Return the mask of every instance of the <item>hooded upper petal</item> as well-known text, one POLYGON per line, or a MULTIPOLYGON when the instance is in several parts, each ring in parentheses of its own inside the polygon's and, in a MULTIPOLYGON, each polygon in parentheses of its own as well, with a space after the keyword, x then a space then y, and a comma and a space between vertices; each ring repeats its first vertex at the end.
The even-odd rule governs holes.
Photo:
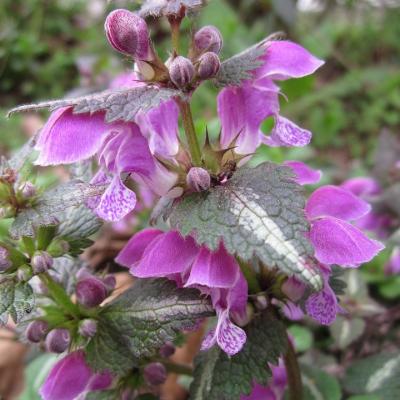
POLYGON ((306 164, 302 162, 298 161, 284 161, 284 165, 288 166, 292 169, 296 176, 296 182, 302 185, 311 184, 315 184, 319 182, 322 176, 322 172, 319 170, 315 170, 311 168, 306 164))
POLYGON ((41 152, 35 164, 46 166, 67 163, 72 163, 92 157, 98 151, 107 132, 112 131, 115 125, 111 124, 106 124, 104 120, 104 112, 99 112, 92 114, 74 114, 71 106, 54 111, 41 131, 36 148, 41 152))
POLYGON ((159 236, 151 242, 144 252, 142 259, 131 269, 131 273, 139 278, 160 277, 169 277, 170 275, 183 273, 193 264, 194 260, 198 254, 199 249, 194 240, 190 236, 183 238, 177 231, 171 231, 159 236))
POLYGON ((368 177, 356 177, 345 181, 341 186, 342 188, 347 190, 351 192, 355 195, 363 198, 380 194, 382 190, 381 189, 379 183, 375 179, 368 177))
POLYGON ((146 248, 152 241, 163 233, 163 231, 156 229, 146 229, 139 232, 132 237, 118 255, 115 260, 119 264, 126 267, 130 268, 134 266, 142 257, 146 248))
POLYGON ((350 192, 337 186, 329 185, 320 188, 313 192, 309 198, 305 210, 308 218, 312 220, 313 219, 324 216, 330 216, 349 221, 358 219, 367 214, 371 209, 370 205, 350 192))
POLYGON ((248 154, 254 152, 257 147, 261 144, 263 134, 260 130, 261 123, 269 116, 277 114, 279 110, 278 90, 274 87, 260 89, 255 87, 250 84, 246 84, 241 87, 231 87, 223 89, 219 94, 217 99, 218 111, 222 129, 221 136, 221 144, 224 149, 232 145, 236 145, 235 152, 242 154, 248 154))
POLYGON ((356 267, 361 264, 369 261, 377 255, 384 247, 380 242, 370 239, 357 228, 349 223, 334 217, 325 217, 313 221, 310 232, 310 238, 315 250, 315 255, 319 262, 330 265, 335 264, 350 267, 356 267))
POLYGON ((295 43, 288 41, 269 41, 266 46, 266 51, 263 58, 264 64, 257 70, 256 74, 257 78, 263 78, 268 77, 275 80, 283 80, 291 78, 300 78, 312 74, 325 63, 314 56, 307 50, 295 43))

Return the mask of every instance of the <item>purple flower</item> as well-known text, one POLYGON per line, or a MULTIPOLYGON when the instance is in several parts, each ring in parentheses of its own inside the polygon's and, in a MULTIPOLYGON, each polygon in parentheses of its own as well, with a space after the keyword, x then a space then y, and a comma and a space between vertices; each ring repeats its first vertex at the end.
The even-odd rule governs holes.
POLYGON ((132 274, 138 278, 161 277, 166 277, 173 280, 181 287, 195 287, 205 294, 210 295, 217 314, 218 320, 216 328, 209 332, 204 340, 202 348, 206 349, 217 343, 228 355, 233 355, 240 351, 246 340, 246 333, 230 321, 230 314, 242 315, 246 312, 247 296, 247 283, 234 257, 228 254, 222 243, 214 253, 204 246, 198 246, 192 237, 183 238, 177 231, 164 232, 153 229, 147 229, 136 234, 119 254, 116 260, 119 264, 129 267, 132 274))
POLYGON ((262 65, 254 72, 252 80, 247 81, 239 87, 229 87, 222 90, 218 97, 218 111, 222 125, 221 144, 225 148, 230 146, 239 133, 236 143, 238 153, 245 154, 252 153, 262 143, 272 146, 306 146, 310 141, 312 136, 310 132, 299 127, 289 120, 279 115, 279 100, 280 88, 273 82, 293 78, 298 78, 313 74, 324 62, 312 56, 307 50, 296 44, 288 41, 271 41, 264 44, 265 52, 261 59, 262 65), (270 136, 266 137, 260 129, 261 123, 269 116, 275 117, 275 125, 270 136))
POLYGON ((304 163, 299 161, 285 161, 283 164, 291 168, 296 176, 296 182, 301 185, 311 184, 315 184, 319 182, 322 176, 322 172, 319 170, 314 170, 304 163))
POLYGON ((102 390, 108 388, 112 382, 112 377, 108 372, 94 374, 90 369, 85 360, 83 351, 76 351, 59 360, 53 367, 40 390, 40 394, 44 400, 72 400, 76 399, 81 395, 87 392, 97 390, 102 390))
POLYGON ((328 185, 318 189, 309 197, 305 210, 306 214, 311 224, 310 234, 310 238, 315 250, 315 255, 319 262, 329 265, 336 264, 346 267, 357 267, 361 264, 369 261, 385 247, 380 242, 370 239, 361 231, 349 222, 354 221, 367 214, 370 210, 370 206, 364 201, 355 196, 348 191, 339 187, 328 185))
POLYGON ((393 275, 400 274, 400 249, 397 245, 393 250, 391 256, 389 260, 385 266, 385 273, 388 275, 393 275))

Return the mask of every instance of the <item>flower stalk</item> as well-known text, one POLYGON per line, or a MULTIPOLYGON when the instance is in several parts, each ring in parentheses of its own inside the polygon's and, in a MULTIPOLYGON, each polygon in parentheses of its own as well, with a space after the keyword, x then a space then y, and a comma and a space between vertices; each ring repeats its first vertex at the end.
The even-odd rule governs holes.
POLYGON ((288 347, 287 352, 284 357, 284 362, 286 370, 287 375, 288 385, 289 400, 303 400, 303 389, 300 369, 293 344, 288 337, 288 347))

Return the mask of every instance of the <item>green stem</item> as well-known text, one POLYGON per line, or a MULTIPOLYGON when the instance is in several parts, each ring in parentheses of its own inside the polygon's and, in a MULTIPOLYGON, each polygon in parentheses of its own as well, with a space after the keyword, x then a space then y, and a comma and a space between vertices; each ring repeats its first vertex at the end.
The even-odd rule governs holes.
POLYGON ((171 32, 172 44, 175 55, 179 54, 180 36, 180 26, 182 19, 179 17, 170 16, 169 21, 171 28, 171 32))
POLYGON ((303 400, 303 388, 301 375, 299 366, 294 348, 291 342, 288 337, 288 349, 286 354, 284 357, 284 362, 286 370, 288 382, 289 390, 289 400, 303 400))
POLYGON ((161 362, 166 368, 168 372, 174 373, 182 375, 193 376, 193 371, 192 367, 183 364, 175 363, 169 360, 163 359, 162 359, 158 361, 161 362))
POLYGON ((194 125, 190 104, 189 102, 181 99, 179 102, 179 106, 182 118, 184 128, 189 148, 190 153, 192 158, 192 164, 195 166, 201 166, 202 162, 201 161, 201 152, 199 144, 197 138, 194 125))

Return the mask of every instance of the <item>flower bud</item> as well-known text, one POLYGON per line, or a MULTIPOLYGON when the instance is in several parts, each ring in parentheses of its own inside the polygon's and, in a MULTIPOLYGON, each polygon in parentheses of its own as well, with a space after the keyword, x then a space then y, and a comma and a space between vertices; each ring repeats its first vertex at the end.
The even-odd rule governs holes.
POLYGON ((30 280, 33 276, 33 274, 32 267, 28 265, 23 265, 19 267, 17 271, 17 278, 19 282, 26 282, 30 280))
POLYGON ((54 239, 50 244, 47 249, 47 251, 51 256, 56 258, 64 255, 69 251, 70 247, 69 243, 67 241, 59 239, 54 239))
POLYGON ((13 265, 10 259, 9 258, 9 253, 7 249, 3 247, 0 247, 0 273, 4 272, 13 265))
POLYGON ((151 49, 148 28, 145 20, 140 17, 136 14, 124 9, 116 9, 107 16, 105 23, 105 27, 106 35, 113 48, 122 53, 127 54, 138 60, 146 60, 150 59, 151 49))
POLYGON ((47 322, 42 320, 35 320, 29 324, 26 330, 26 337, 30 342, 34 343, 38 343, 43 340, 44 340, 48 331, 49 327, 47 322))
POLYGON ((151 386, 155 386, 163 384, 166 381, 167 377, 167 372, 165 367, 163 364, 156 362, 148 364, 145 368, 143 372, 144 378, 147 384, 151 386))
POLYGON ((94 337, 97 331, 97 321, 92 319, 85 319, 80 323, 79 328, 79 334, 84 337, 89 338, 90 338, 94 337))
POLYGON ((25 199, 28 199, 33 197, 36 193, 36 189, 34 185, 31 182, 27 181, 20 185, 20 186, 18 189, 18 190, 25 199))
POLYGON ((187 184, 192 190, 198 192, 205 191, 209 189, 211 184, 211 178, 209 174, 205 169, 198 167, 192 167, 189 171, 186 178, 187 184))
POLYGON ((202 28, 195 34, 194 38, 194 42, 196 49, 200 52, 212 52, 217 54, 221 51, 223 44, 223 39, 221 34, 217 28, 213 26, 209 25, 202 28))
POLYGON ((107 290, 105 284, 100 280, 95 277, 89 277, 91 278, 86 278, 79 281, 76 286, 76 296, 79 303, 87 307, 96 307, 104 301, 107 296, 107 290))
POLYGON ((37 251, 32 258, 31 263, 33 271, 35 274, 39 274, 45 272, 50 268, 53 266, 53 259, 47 252, 43 251, 37 251))
POLYGON ((306 288, 304 284, 304 283, 293 277, 289 277, 283 284, 281 288, 282 291, 291 301, 296 302, 300 300, 304 294, 306 288))
POLYGON ((220 68, 221 64, 218 55, 212 52, 207 52, 202 55, 199 59, 197 68, 198 76, 203 80, 212 78, 216 76, 220 68))
POLYGON ((175 353, 176 348, 174 344, 170 342, 167 342, 161 347, 159 351, 159 355, 164 358, 167 358, 171 356, 175 353))
POLYGON ((169 69, 170 76, 171 80, 177 87, 182 88, 188 85, 192 80, 194 76, 195 72, 194 67, 191 61, 187 58, 179 56, 172 60, 169 69))
POLYGON ((116 279, 114 275, 108 275, 102 280, 105 286, 108 293, 108 294, 112 292, 115 289, 116 285, 116 279))
POLYGON ((45 341, 47 350, 50 352, 58 353, 62 353, 67 350, 71 342, 71 338, 69 329, 58 328, 51 331, 47 336, 45 341))

